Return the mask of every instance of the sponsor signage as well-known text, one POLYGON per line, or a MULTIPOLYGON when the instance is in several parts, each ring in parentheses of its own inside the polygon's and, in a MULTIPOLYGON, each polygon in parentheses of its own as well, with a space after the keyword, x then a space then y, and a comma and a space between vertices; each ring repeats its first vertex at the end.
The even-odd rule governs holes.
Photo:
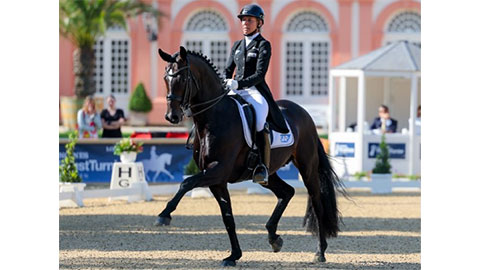
MULTIPOLYGON (((184 144, 170 144, 166 145, 158 144, 144 144, 142 153, 137 154, 136 162, 142 162, 144 169, 144 176, 147 182, 179 182, 183 181, 183 170, 192 157, 192 151, 186 149, 184 144)), ((110 182, 112 175, 113 166, 114 162, 120 162, 119 156, 113 155, 114 148, 114 144, 82 144, 76 143, 74 152, 76 165, 80 175, 85 183, 104 182, 110 182)), ((287 180, 298 179, 298 170, 290 163, 278 170, 278 174, 282 179, 287 180)), ((59 144, 59 165, 61 161, 66 155, 65 144, 59 144)))
MULTIPOLYGON (((181 182, 183 179, 183 168, 188 162, 192 156, 192 152, 188 150, 183 145, 165 145, 143 144, 143 153, 138 153, 136 161, 143 163, 145 177, 148 182, 181 182)), ((110 182, 114 162, 120 162, 120 157, 113 154, 114 148, 114 144, 79 144, 77 143, 75 147, 75 160, 78 171, 84 182, 110 182)), ((64 144, 60 144, 60 148, 59 163, 65 157, 66 153, 64 144)))
MULTIPOLYGON (((406 144, 404 143, 388 143, 387 145, 389 152, 389 157, 392 159, 405 159, 406 157, 406 144)), ((379 143, 369 143, 368 146, 368 158, 376 158, 376 157, 380 151, 379 143)))
POLYGON ((337 157, 354 157, 355 155, 355 143, 343 142, 336 142, 335 145, 334 156, 337 157))

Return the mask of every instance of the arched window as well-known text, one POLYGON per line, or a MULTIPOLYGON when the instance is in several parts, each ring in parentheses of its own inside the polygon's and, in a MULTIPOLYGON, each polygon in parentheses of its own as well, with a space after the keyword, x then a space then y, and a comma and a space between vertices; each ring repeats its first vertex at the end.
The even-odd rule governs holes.
POLYGON ((328 32, 328 28, 327 24, 323 18, 315 13, 310 11, 306 11, 297 15, 288 23, 287 30, 289 32, 328 32))
POLYGON ((385 33, 384 44, 388 44, 393 41, 400 40, 406 40, 411 42, 420 47, 421 45, 420 35, 421 33, 421 18, 420 14, 414 11, 404 11, 397 14, 390 19, 386 25, 385 29, 385 33))
POLYGON ((112 94, 116 97, 116 106, 123 109, 125 111, 127 108, 130 85, 130 51, 131 49, 130 38, 127 32, 122 27, 110 27, 106 32, 106 35, 97 39, 94 45, 95 62, 94 77, 96 85, 96 96, 106 97, 112 94))
POLYGON ((220 72, 225 68, 225 64, 227 60, 229 47, 228 26, 227 22, 218 12, 211 10, 202 10, 190 17, 185 25, 184 30, 183 42, 182 43, 188 50, 200 52, 207 56, 216 66, 220 72))
POLYGON ((282 93, 284 97, 303 104, 326 103, 328 100, 328 76, 331 50, 329 34, 329 27, 325 19, 317 13, 312 11, 302 11, 292 16, 287 23, 284 31, 283 50, 283 60, 282 93))

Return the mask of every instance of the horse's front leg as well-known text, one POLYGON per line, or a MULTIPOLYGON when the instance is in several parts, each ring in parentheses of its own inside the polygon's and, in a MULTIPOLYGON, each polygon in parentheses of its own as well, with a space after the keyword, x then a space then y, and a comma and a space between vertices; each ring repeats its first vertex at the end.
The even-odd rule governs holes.
POLYGON ((235 228, 235 224, 232 211, 230 198, 226 183, 221 184, 213 186, 209 188, 219 204, 224 224, 228 233, 231 244, 232 250, 231 255, 224 259, 223 260, 221 266, 236 266, 236 261, 242 257, 242 252, 240 248, 235 228))
POLYGON ((221 175, 221 168, 217 166, 212 166, 212 167, 204 171, 190 177, 184 180, 180 185, 179 189, 172 199, 168 202, 164 210, 159 214, 154 226, 161 226, 170 225, 171 219, 171 214, 176 208, 183 196, 188 192, 196 187, 205 187, 217 184, 222 181, 222 178, 218 176, 221 175))

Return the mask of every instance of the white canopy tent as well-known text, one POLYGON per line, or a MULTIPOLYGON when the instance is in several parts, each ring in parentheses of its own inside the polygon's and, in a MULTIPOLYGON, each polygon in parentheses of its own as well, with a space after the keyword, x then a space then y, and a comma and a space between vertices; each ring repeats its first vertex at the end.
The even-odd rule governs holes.
MULTIPOLYGON (((349 141, 351 146, 356 143, 354 150, 354 156, 348 155, 350 159, 343 166, 345 175, 347 169, 359 171, 369 171, 373 161, 366 162, 372 155, 365 155, 365 148, 370 146, 367 141, 374 139, 378 141, 380 136, 373 136, 366 123, 366 101, 368 96, 379 91, 366 91, 374 86, 367 86, 367 78, 385 77, 385 84, 381 87, 385 92, 390 91, 389 78, 401 78, 410 80, 409 115, 411 119, 415 119, 417 110, 419 95, 418 87, 421 76, 420 47, 406 41, 396 41, 334 68, 330 70, 329 85, 329 102, 330 106, 329 121, 329 138, 334 144, 330 143, 331 147, 330 153, 334 156, 345 157, 335 149, 335 143, 342 141, 349 141), (355 133, 344 134, 347 130, 347 78, 355 78, 357 82, 356 88, 357 92, 356 118, 357 128, 355 133), (337 79, 339 86, 337 90, 337 79)), ((407 133, 405 128, 402 134, 387 134, 387 142, 399 142, 406 140, 404 144, 406 152, 404 169, 396 171, 400 173, 416 174, 420 172, 419 160, 420 156, 420 138, 417 134, 415 121, 409 121, 407 133), (418 157, 413 155, 418 153, 418 157)), ((399 106, 406 107, 404 103, 399 106)), ((394 161, 391 166, 395 167, 394 161)))

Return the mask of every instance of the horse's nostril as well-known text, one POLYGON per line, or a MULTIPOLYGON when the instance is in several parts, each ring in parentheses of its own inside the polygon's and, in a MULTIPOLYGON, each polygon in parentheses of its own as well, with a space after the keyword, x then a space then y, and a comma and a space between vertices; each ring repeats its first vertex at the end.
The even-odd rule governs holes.
POLYGON ((175 123, 179 122, 179 117, 176 115, 172 115, 172 121, 175 123))

